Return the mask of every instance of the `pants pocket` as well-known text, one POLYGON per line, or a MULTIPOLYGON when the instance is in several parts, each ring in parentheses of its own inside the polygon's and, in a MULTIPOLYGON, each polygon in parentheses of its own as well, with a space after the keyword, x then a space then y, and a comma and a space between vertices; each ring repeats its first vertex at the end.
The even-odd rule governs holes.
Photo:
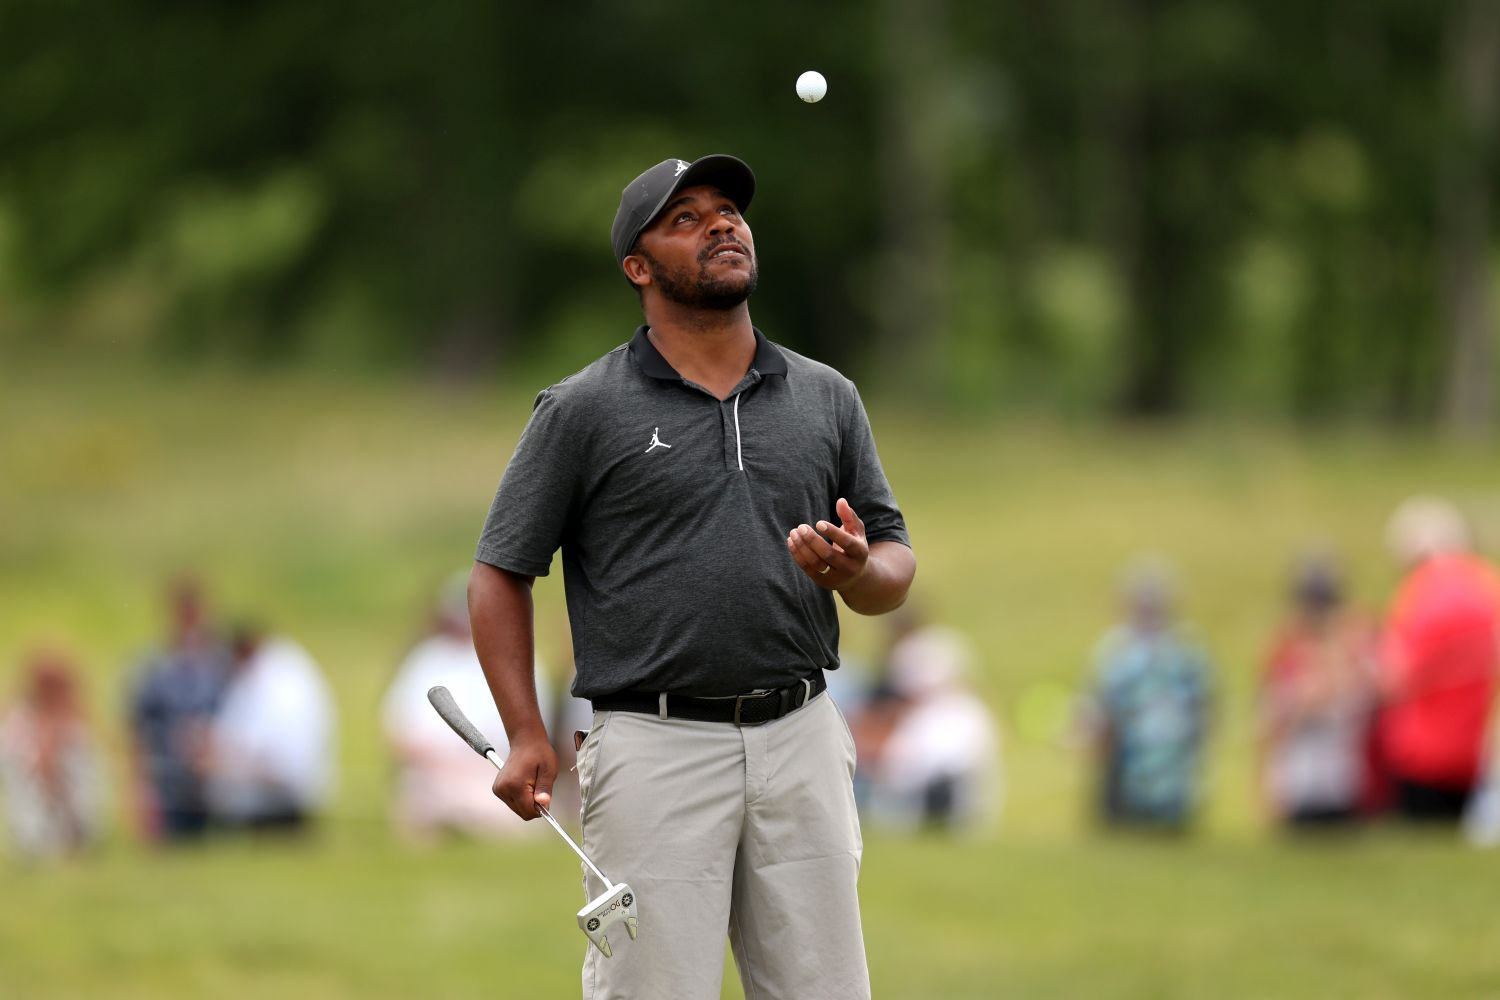
POLYGON ((581 802, 580 807, 580 822, 586 818, 595 776, 597 772, 600 748, 608 728, 612 713, 605 711, 595 712, 592 725, 577 749, 576 764, 581 802))
POLYGON ((843 733, 850 772, 852 776, 857 758, 856 745, 850 728, 845 717, 830 695, 825 692, 822 697, 826 699, 832 711, 838 719, 843 733))

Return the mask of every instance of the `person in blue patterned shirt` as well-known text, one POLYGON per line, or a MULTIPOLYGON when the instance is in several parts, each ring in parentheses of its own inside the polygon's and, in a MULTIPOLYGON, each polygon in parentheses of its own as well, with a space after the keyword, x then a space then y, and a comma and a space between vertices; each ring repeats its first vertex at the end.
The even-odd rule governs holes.
POLYGON ((1126 620, 1109 631, 1097 646, 1091 703, 1092 734, 1101 754, 1100 810, 1106 824, 1180 830, 1188 825, 1197 802, 1200 764, 1207 731, 1211 698, 1209 658, 1174 620, 1172 577, 1164 565, 1142 562, 1128 574, 1125 590, 1126 620))

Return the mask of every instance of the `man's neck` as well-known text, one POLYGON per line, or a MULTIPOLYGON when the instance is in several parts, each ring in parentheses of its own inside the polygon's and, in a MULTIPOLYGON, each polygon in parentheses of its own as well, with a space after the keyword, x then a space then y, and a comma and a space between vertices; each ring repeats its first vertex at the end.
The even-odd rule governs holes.
POLYGON ((727 311, 686 310, 677 308, 654 308, 647 317, 651 341, 667 362, 683 377, 705 388, 722 400, 726 398, 747 372, 755 356, 756 343, 747 303, 727 311))

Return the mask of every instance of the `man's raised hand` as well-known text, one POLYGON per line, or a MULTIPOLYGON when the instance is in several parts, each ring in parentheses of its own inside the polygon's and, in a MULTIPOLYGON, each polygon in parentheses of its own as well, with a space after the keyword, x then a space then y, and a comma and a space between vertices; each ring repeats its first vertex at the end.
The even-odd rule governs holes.
POLYGON ((787 540, 788 550, 803 572, 817 585, 827 590, 838 590, 855 582, 863 575, 869 559, 869 548, 863 523, 846 499, 838 498, 836 510, 842 524, 836 525, 828 521, 818 521, 816 525, 800 524, 789 533, 787 540))

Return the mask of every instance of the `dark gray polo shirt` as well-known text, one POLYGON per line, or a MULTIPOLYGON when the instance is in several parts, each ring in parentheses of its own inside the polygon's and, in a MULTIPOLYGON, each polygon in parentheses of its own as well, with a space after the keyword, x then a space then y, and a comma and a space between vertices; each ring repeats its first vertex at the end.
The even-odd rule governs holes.
POLYGON ((789 685, 819 669, 837 667, 839 628, 834 595, 810 582, 787 550, 786 537, 795 525, 825 519, 838 524, 835 501, 844 496, 865 523, 869 541, 909 542, 905 525, 882 470, 863 405, 854 384, 833 369, 774 345, 756 330, 757 351, 749 371, 725 401, 681 377, 651 344, 643 325, 632 340, 541 394, 501 480, 476 551, 477 560, 523 575, 547 575, 553 552, 561 548, 576 667, 575 694, 586 699, 626 690, 714 696, 789 685))

